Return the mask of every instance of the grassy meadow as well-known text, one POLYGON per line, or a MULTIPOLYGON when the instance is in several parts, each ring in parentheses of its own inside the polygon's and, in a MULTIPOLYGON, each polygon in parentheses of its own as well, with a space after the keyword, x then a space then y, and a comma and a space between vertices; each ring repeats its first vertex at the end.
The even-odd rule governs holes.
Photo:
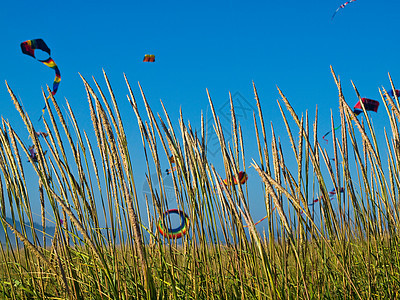
POLYGON ((381 89, 380 117, 387 118, 390 125, 386 132, 375 132, 367 113, 356 117, 342 94, 340 81, 332 69, 332 74, 338 88, 341 129, 333 131, 329 139, 334 155, 330 157, 320 144, 317 111, 315 120, 309 120, 307 112, 299 117, 281 90, 278 103, 286 129, 278 131, 290 139, 291 148, 283 149, 273 125, 268 129, 262 114, 262 103, 253 84, 257 109, 254 113, 254 132, 245 132, 256 137, 259 156, 246 162, 242 131, 231 100, 231 143, 227 143, 210 95, 208 95, 225 170, 219 174, 207 155, 206 128, 203 115, 200 130, 195 130, 181 117, 178 124, 173 125, 166 110, 156 114, 149 105, 141 88, 141 95, 134 97, 129 81, 125 78, 130 92, 127 97, 132 108, 132 115, 137 121, 142 144, 135 143, 144 153, 147 169, 142 175, 134 174, 131 153, 117 102, 108 78, 104 75, 108 90, 102 91, 96 81, 91 85, 84 79, 92 128, 90 134, 81 129, 68 102, 65 114, 54 97, 43 93, 47 109, 41 121, 49 136, 38 136, 32 121, 8 85, 8 91, 22 122, 37 152, 37 162, 33 159, 21 136, 6 119, 2 119, 0 134, 0 220, 5 232, 0 251, 0 299, 382 299, 397 299, 400 295, 399 194, 400 180, 400 106, 397 97, 391 98, 385 89, 381 89), (221 185, 223 178, 236 178, 249 165, 255 169, 262 184, 267 218, 263 222, 265 230, 260 231, 250 213, 247 185, 221 185), (167 208, 180 208, 188 215, 190 222, 189 232, 180 239, 165 238, 158 233, 156 226, 159 218, 167 208), (169 168, 176 166, 176 172, 171 172, 176 200, 171 207, 166 198, 161 162, 172 155, 175 162, 169 162, 169 168), (137 180, 146 176, 150 189, 149 197, 138 197, 139 190, 137 180), (33 205, 41 207, 41 227, 35 226, 32 211, 33 205), (319 203, 313 207, 319 214, 314 214, 309 204, 315 193, 321 196, 319 203), (40 201, 31 195, 28 186, 37 183, 40 201), (378 149, 377 135, 386 137, 386 147, 378 149), (335 206, 328 195, 333 186, 336 192, 335 206), (145 104, 146 115, 139 114, 138 101, 145 104), (26 177, 26 165, 34 169, 35 176, 26 177), (291 156, 298 165, 285 165, 291 156), (154 183, 150 174, 155 172, 159 180, 154 183), (271 130, 272 138, 267 140, 267 130, 271 130), (309 186, 318 186, 314 192, 309 186))

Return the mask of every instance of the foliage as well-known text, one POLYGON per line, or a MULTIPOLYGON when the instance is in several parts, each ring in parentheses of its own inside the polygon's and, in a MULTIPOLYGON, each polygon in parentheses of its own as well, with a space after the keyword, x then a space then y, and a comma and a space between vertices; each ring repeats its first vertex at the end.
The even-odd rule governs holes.
POLYGON ((285 164, 290 153, 285 154, 271 124, 272 139, 268 145, 262 110, 255 85, 254 92, 258 111, 254 116, 254 127, 259 153, 258 162, 253 160, 252 164, 263 183, 264 199, 268 217, 264 222, 267 229, 260 235, 250 214, 247 184, 231 186, 221 184, 222 178, 238 178, 239 172, 246 169, 242 131, 231 100, 232 146, 226 143, 223 130, 209 94, 215 130, 219 140, 225 173, 221 176, 207 157, 206 135, 203 116, 201 131, 197 133, 180 116, 179 129, 175 131, 165 107, 162 117, 153 113, 140 87, 148 119, 141 116, 129 82, 125 79, 130 92, 128 98, 138 122, 147 168, 146 174, 152 196, 146 199, 148 224, 143 221, 128 143, 117 103, 105 73, 109 94, 109 100, 95 81, 96 93, 84 78, 95 143, 79 127, 71 107, 67 104, 67 116, 72 122, 72 131, 49 89, 49 98, 43 93, 49 118, 42 117, 48 137, 38 137, 33 124, 7 84, 10 95, 36 149, 38 160, 33 162, 25 145, 10 123, 3 119, 0 135, 0 179, 1 222, 6 234, 6 243, 1 245, 0 260, 0 297, 11 299, 234 299, 244 299, 397 298, 400 290, 400 273, 398 223, 399 164, 400 160, 399 134, 400 106, 397 97, 393 100, 383 88, 381 93, 391 127, 391 137, 385 132, 388 156, 386 169, 378 150, 376 134, 367 114, 364 123, 357 119, 342 95, 340 82, 332 70, 338 88, 341 118, 341 137, 332 132, 334 164, 317 139, 317 114, 311 131, 307 114, 299 118, 282 92, 278 102, 297 164, 294 168, 285 164), (178 207, 187 213, 191 222, 188 234, 180 240, 165 239, 157 233, 154 225, 167 207, 160 160, 173 154, 176 171, 171 173, 178 207), (42 214, 42 233, 34 226, 32 212, 33 200, 27 185, 36 179, 26 177, 23 162, 27 157, 37 176, 42 214), (314 185, 321 196, 318 219, 308 205, 308 200, 314 196, 314 185), (332 184, 338 192, 344 186, 345 194, 337 193, 337 206, 332 206, 328 192, 332 184), (50 215, 54 216, 56 229, 45 235, 50 215), (159 180, 153 183, 150 174, 154 169, 159 180), (287 120, 285 107, 293 120, 287 120), (6 217, 6 205, 11 214, 6 217))

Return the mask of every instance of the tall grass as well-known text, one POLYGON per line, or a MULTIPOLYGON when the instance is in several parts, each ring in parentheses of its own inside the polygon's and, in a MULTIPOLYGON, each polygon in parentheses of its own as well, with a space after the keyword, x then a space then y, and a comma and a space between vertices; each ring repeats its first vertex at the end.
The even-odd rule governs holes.
POLYGON ((147 198, 139 199, 131 157, 133 149, 129 147, 118 104, 106 75, 107 97, 95 80, 93 87, 82 77, 86 90, 93 132, 82 131, 68 102, 67 112, 63 115, 55 98, 44 93, 47 114, 42 119, 49 137, 38 138, 34 124, 7 84, 8 91, 37 152, 38 162, 33 161, 23 140, 6 119, 2 119, 0 135, 0 182, 1 222, 6 234, 0 253, 0 297, 10 299, 236 299, 397 298, 400 290, 400 270, 398 232, 400 137, 398 126, 400 119, 400 106, 397 97, 393 100, 382 87, 380 92, 390 126, 384 133, 386 148, 378 149, 377 134, 367 113, 357 119, 344 99, 340 81, 332 71, 339 93, 341 132, 332 131, 333 161, 318 139, 318 109, 314 121, 309 121, 308 114, 298 116, 281 90, 278 104, 292 149, 284 149, 273 125, 270 129, 271 139, 267 140, 267 130, 262 112, 262 104, 253 84, 257 110, 253 115, 258 154, 251 162, 262 182, 267 218, 264 222, 266 230, 259 232, 250 213, 248 185, 225 186, 221 179, 235 177, 239 182, 239 171, 246 171, 245 148, 242 129, 237 119, 231 95, 231 124, 232 142, 228 144, 211 97, 207 92, 223 162, 224 170, 218 172, 207 156, 207 134, 203 114, 199 133, 180 115, 179 124, 173 124, 164 106, 162 113, 154 113, 140 87, 145 114, 141 114, 129 82, 125 77, 129 92, 127 97, 137 120, 142 146, 147 169, 139 176, 146 176, 151 191, 147 198), (177 207, 190 217, 190 231, 180 240, 163 238, 154 227, 159 218, 169 206, 160 163, 173 154, 177 172, 171 172, 177 207), (34 225, 32 205, 40 205, 43 233, 34 225), (27 177, 24 162, 27 158, 37 177, 27 177), (308 203, 316 194, 322 196, 319 205, 311 208, 308 203), (33 196, 30 188, 37 180, 39 201, 33 196), (337 193, 337 205, 328 196, 332 185, 337 193), (51 221, 56 225, 53 233, 46 231, 51 221), (294 156, 295 166, 285 163, 294 156), (154 171, 158 180, 149 175, 154 171), (380 156, 384 150, 388 158, 380 156))

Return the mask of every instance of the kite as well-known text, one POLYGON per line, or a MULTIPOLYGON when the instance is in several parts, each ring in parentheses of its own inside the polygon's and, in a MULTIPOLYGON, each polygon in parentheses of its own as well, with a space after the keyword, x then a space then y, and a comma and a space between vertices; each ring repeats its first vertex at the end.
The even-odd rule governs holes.
POLYGON ((339 6, 333 15, 331 19, 332 21, 338 11, 343 8, 347 5, 352 2, 354 2, 357 0, 351 0, 349 1, 348 1, 343 4, 339 6))
MULTIPOLYGON (((329 193, 329 199, 332 200, 334 196, 335 194, 336 196, 336 191, 334 187, 329 193)), ((308 206, 314 206, 315 203, 319 202, 322 198, 322 196, 318 197, 320 198, 314 199, 310 204, 309 202, 308 206)), ((342 186, 339 191, 340 193, 344 193, 344 189, 342 186)), ((301 212, 302 214, 304 213, 302 212, 301 212)))
POLYGON ((58 89, 59 83, 60 85, 61 77, 60 72, 58 67, 54 61, 51 57, 45 60, 40 60, 36 58, 35 53, 36 48, 45 52, 50 56, 51 52, 49 48, 46 44, 42 39, 34 39, 32 40, 28 40, 21 43, 21 47, 23 54, 29 55, 30 56, 36 59, 54 70, 55 70, 55 78, 53 84, 53 88, 52 92, 51 92, 53 96, 55 95, 58 89))
MULTIPOLYGON (((379 106, 379 102, 378 101, 366 98, 361 98, 362 102, 364 105, 366 111, 372 111, 377 112, 379 106)), ((360 113, 362 113, 363 112, 360 101, 358 101, 356 105, 354 107, 353 111, 357 117, 360 113)))
MULTIPOLYGON (((361 100, 363 104, 366 111, 372 111, 376 112, 378 111, 379 103, 378 101, 366 98, 361 98, 361 100)), ((360 101, 358 101, 354 107, 353 110, 354 114, 357 116, 361 113, 363 112, 360 101)), ((330 130, 322 137, 327 143, 328 141, 325 137, 333 131, 331 130, 330 130)), ((339 127, 334 128, 335 131, 341 127, 341 125, 337 126, 339 127)))
POLYGON ((30 156, 33 162, 36 163, 38 162, 37 155, 34 149, 36 147, 33 145, 28 148, 30 153, 30 156))
MULTIPOLYGON (((171 174, 174 170, 175 172, 177 168, 175 167, 177 166, 174 166, 170 169, 166 169, 166 171, 167 175, 171 174)), ((173 155, 172 155, 168 158, 170 160, 168 161, 172 164, 175 163, 175 159, 173 155)))
POLYGON ((157 227, 159 232, 162 236, 171 238, 175 239, 180 238, 187 233, 188 229, 190 225, 188 216, 182 211, 181 211, 177 209, 172 209, 165 211, 162 216, 159 219, 157 227), (163 223, 167 224, 166 216, 168 216, 171 214, 176 214, 180 216, 180 224, 178 227, 174 228, 167 228, 167 229, 163 227, 163 223))
MULTIPOLYGON (((35 134, 37 137, 41 137, 46 138, 49 134, 46 132, 35 132, 35 134)), ((29 137, 30 139, 30 136, 29 137)))
POLYGON ((175 163, 175 159, 173 155, 172 154, 169 158, 169 160, 171 163, 175 163))
MULTIPOLYGON (((243 184, 247 181, 248 177, 248 176, 245 172, 241 171, 238 174, 239 179, 239 183, 242 184, 243 184)), ((227 186, 232 184, 232 181, 233 181, 234 185, 236 185, 238 184, 236 178, 237 177, 233 177, 233 180, 228 180, 226 179, 223 180, 223 183, 227 186)))
MULTIPOLYGON (((55 95, 58 89, 61 79, 61 75, 58 67, 54 61, 51 57, 45 60, 40 60, 36 58, 35 53, 36 48, 45 52, 50 56, 51 55, 51 51, 50 49, 43 40, 44 39, 32 39, 34 40, 29 40, 22 42, 20 46, 21 46, 22 53, 30 56, 36 59, 54 70, 55 70, 55 78, 53 84, 53 88, 52 92, 51 92, 53 96, 55 95)), ((46 109, 46 105, 42 110, 42 114, 43 114, 45 109, 46 109)), ((39 119, 39 122, 42 117, 42 115, 39 119)))
POLYGON ((48 133, 44 132, 36 132, 36 136, 39 137, 41 136, 45 138, 48 136, 48 133))
MULTIPOLYGON (((336 194, 336 190, 335 189, 331 189, 333 190, 329 192, 329 196, 330 195, 332 196, 336 194)), ((344 193, 344 189, 345 188, 341 187, 339 192, 342 193, 344 193)))
POLYGON ((155 62, 155 55, 153 54, 146 54, 143 59, 143 62, 155 62))
POLYGON ((393 98, 396 94, 397 97, 400 97, 400 90, 396 89, 394 91, 392 90, 389 91, 389 93, 393 98))
POLYGON ((174 166, 170 169, 166 169, 166 171, 167 175, 171 174, 174 170, 175 172, 177 168, 175 167, 177 166, 174 166))
MULTIPOLYGON (((330 200, 332 200, 334 196, 335 194, 336 196, 336 192, 335 188, 333 189, 328 193, 329 195, 330 200)), ((322 198, 322 196, 318 197, 320 198, 314 199, 310 204, 309 202, 308 206, 314 206, 315 203, 319 202, 322 198)), ((339 191, 340 193, 344 193, 344 189, 342 186, 339 191)))
MULTIPOLYGON (((28 148, 28 149, 30 153, 30 157, 34 163, 38 163, 38 158, 37 154, 35 150, 35 146, 33 145, 28 148)), ((47 149, 44 153, 45 156, 47 152, 47 149)))

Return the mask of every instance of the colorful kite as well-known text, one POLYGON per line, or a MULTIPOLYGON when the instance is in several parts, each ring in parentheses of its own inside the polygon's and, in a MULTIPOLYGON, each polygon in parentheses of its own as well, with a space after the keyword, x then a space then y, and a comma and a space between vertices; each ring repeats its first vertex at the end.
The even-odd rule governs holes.
MULTIPOLYGON (((309 202, 308 206, 313 206, 322 199, 322 196, 318 197, 320 198, 314 199, 310 204, 309 202)), ((336 196, 336 192, 335 188, 333 189, 328 193, 329 195, 330 200, 332 200, 334 196, 335 194, 336 196)), ((344 193, 344 189, 342 186, 339 191, 340 193, 344 193)))
MULTIPOLYGON (((334 188, 333 190, 329 192, 329 196, 330 195, 332 196, 336 194, 336 190, 334 188)), ((342 186, 339 191, 340 193, 344 193, 344 189, 342 186)))
MULTIPOLYGON (((243 184, 247 181, 248 177, 248 176, 245 172, 241 171, 238 174, 239 179, 239 183, 242 184, 243 184)), ((236 179, 237 178, 233 176, 233 180, 230 180, 224 179, 223 182, 226 186, 231 185, 232 185, 232 181, 234 185, 236 185, 238 184, 236 179)))
MULTIPOLYGON (((379 102, 378 101, 366 98, 361 98, 362 102, 364 105, 366 111, 372 111, 377 112, 379 106, 379 102)), ((363 112, 360 101, 358 101, 356 105, 354 107, 353 111, 357 117, 360 113, 362 113, 363 112)))
POLYGON ((177 168, 175 167, 177 166, 174 166, 170 169, 166 169, 166 174, 168 175, 172 173, 174 170, 175 172, 177 168))
POLYGON ((338 8, 333 15, 331 19, 332 21, 338 11, 343 8, 347 5, 352 2, 354 2, 357 0, 351 0, 347 2, 346 2, 338 7, 338 8))
POLYGON ((36 163, 38 162, 37 155, 35 150, 35 146, 33 145, 28 148, 30 153, 30 156, 33 162, 36 163))
POLYGON ((395 91, 391 90, 388 92, 393 98, 396 94, 397 97, 400 97, 400 90, 396 89, 395 90, 395 91))
MULTIPOLYGON (((309 202, 308 206, 313 206, 322 199, 322 196, 318 197, 320 198, 314 199, 310 204, 309 202)), ((333 189, 329 192, 329 197, 331 201, 336 194, 336 191, 335 188, 333 189)), ((340 193, 344 193, 344 189, 342 186, 339 191, 340 193)))
POLYGON ((159 232, 162 236, 167 237, 174 239, 180 238, 187 233, 190 225, 188 216, 182 211, 181 211, 177 209, 172 209, 165 211, 162 216, 159 219, 157 227, 159 232), (178 227, 174 228, 164 228, 163 224, 167 225, 168 224, 170 220, 166 217, 170 215, 171 214, 178 214, 180 217, 180 224, 178 227))
MULTIPOLYGON (((378 101, 366 98, 361 98, 361 100, 364 105, 366 111, 372 111, 376 112, 378 111, 379 103, 378 101)), ((353 110, 354 114, 357 116, 361 113, 363 112, 360 101, 358 101, 354 107, 353 110)), ((327 143, 328 141, 325 137, 333 131, 331 130, 330 130, 322 137, 327 143)), ((335 131, 340 128, 341 128, 341 125, 337 126, 339 127, 334 128, 335 131)))
POLYGON ((56 93, 61 80, 61 77, 60 72, 58 67, 54 61, 51 57, 45 60, 40 60, 35 57, 35 50, 37 49, 41 50, 45 52, 50 56, 51 55, 51 51, 50 50, 46 44, 42 39, 34 39, 32 40, 28 40, 24 42, 21 43, 21 47, 23 54, 29 55, 30 56, 36 59, 44 64, 49 67, 55 70, 56 75, 54 80, 53 85, 52 95, 54 96, 56 93))
MULTIPOLYGON (((30 157, 34 163, 38 163, 38 158, 37 154, 35 150, 35 146, 33 145, 28 148, 28 149, 30 153, 30 157)), ((44 153, 45 156, 47 152, 47 149, 44 153)))
POLYGON ((39 137, 41 136, 45 138, 48 136, 48 133, 44 132, 36 132, 36 136, 39 137))
MULTIPOLYGON (((166 169, 166 171, 167 175, 171 174, 174 170, 175 172, 177 168, 175 167, 177 166, 174 166, 170 169, 166 169)), ((175 163, 175 159, 173 155, 172 154, 169 158, 170 163, 173 164, 175 163)))
POLYGON ((143 62, 155 62, 155 55, 151 54, 146 54, 143 59, 143 62))

